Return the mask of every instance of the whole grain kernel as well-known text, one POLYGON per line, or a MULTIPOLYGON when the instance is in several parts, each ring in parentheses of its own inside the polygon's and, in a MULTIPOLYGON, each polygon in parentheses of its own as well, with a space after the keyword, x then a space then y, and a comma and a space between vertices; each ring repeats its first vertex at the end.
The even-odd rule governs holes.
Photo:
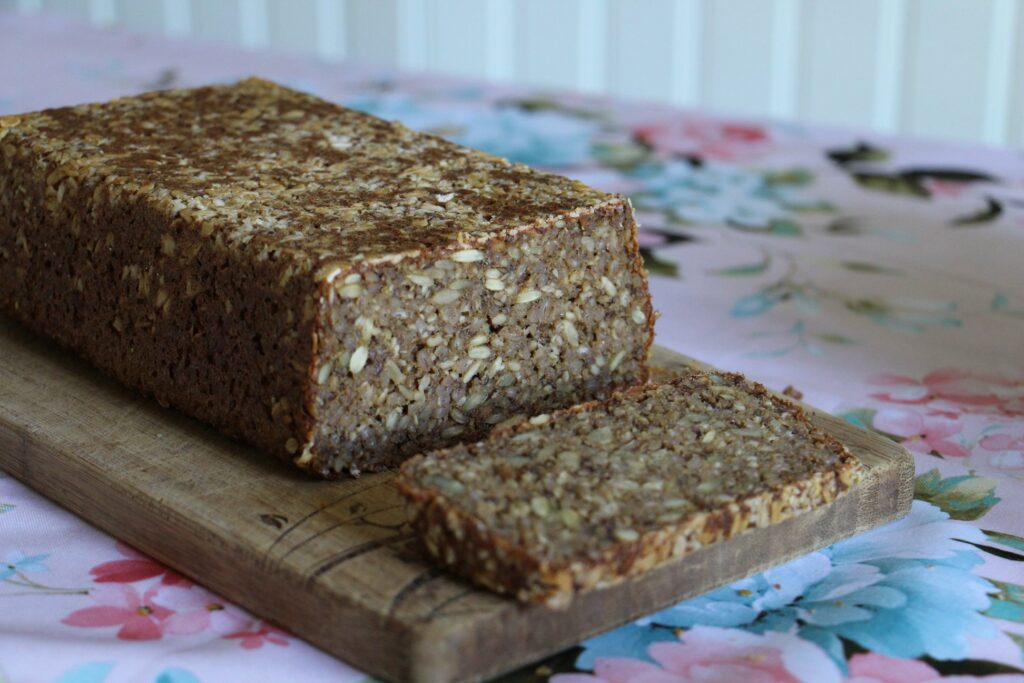
POLYGON ((485 271, 485 277, 489 279, 502 279, 502 273, 499 269, 495 268, 490 268, 485 271))
POLYGON ((436 347, 444 343, 445 339, 439 335, 434 336, 430 337, 426 340, 427 347, 436 347))
POLYGON ((632 310, 631 317, 635 324, 643 324, 646 320, 646 316, 643 311, 638 308, 632 310))
POLYGON ((476 376, 483 364, 483 360, 474 360, 467 369, 462 379, 463 384, 467 384, 476 376))
POLYGON ((458 279, 453 281, 448 284, 448 288, 452 290, 459 291, 467 288, 472 285, 472 281, 467 279, 458 279))
POLYGON ((362 275, 359 273, 351 273, 345 277, 342 284, 348 285, 362 281, 362 275))
POLYGON ((321 365, 317 373, 316 380, 317 384, 322 384, 326 382, 332 370, 332 364, 328 362, 321 365))
POLYGON ((548 414, 540 414, 530 418, 529 421, 530 425, 539 426, 547 424, 551 420, 551 416, 548 414))
POLYGON ((354 375, 359 374, 365 366, 368 359, 368 350, 366 346, 360 346, 353 352, 349 362, 349 371, 354 375))
POLYGON ((486 346, 473 346, 467 353, 468 357, 474 359, 487 359, 493 354, 490 348, 486 346))
POLYGON ((480 334, 482 335, 477 335, 470 339, 468 343, 469 347, 479 346, 487 344, 490 339, 489 335, 480 334))
POLYGON ((467 263, 481 261, 483 260, 485 256, 483 252, 477 249, 465 249, 454 252, 451 256, 451 260, 461 263, 467 263))
POLYGON ((299 444, 297 440, 293 437, 287 440, 285 445, 286 451, 290 454, 295 454, 298 450, 299 444))
POLYGON ((485 280, 484 285, 485 288, 491 291, 503 291, 505 288, 505 284, 502 280, 493 278, 489 278, 485 280))
POLYGON ((706 444, 711 442, 716 438, 717 434, 716 430, 712 429, 706 432, 701 438, 701 442, 706 444))
POLYGON ((542 294, 539 290, 532 289, 530 290, 525 290, 518 293, 515 299, 515 304, 525 304, 533 302, 541 298, 542 294))
POLYGON ((357 282, 349 284, 346 284, 339 288, 338 289, 338 295, 344 298, 358 298, 363 292, 363 286, 357 282))
POLYGON ((640 536, 636 530, 629 528, 617 528, 614 533, 616 540, 623 542, 634 542, 638 540, 640 536))
POLYGON ((499 313, 491 318, 492 325, 499 326, 504 325, 507 321, 507 316, 503 313, 499 313))
POLYGON ((579 335, 574 323, 566 319, 562 323, 563 332, 566 340, 571 346, 575 347, 579 346, 579 335))
POLYGON ((571 508, 565 508, 560 511, 559 515, 562 522, 571 530, 576 530, 580 528, 582 520, 578 512, 577 512, 571 508))
POLYGON ((547 498, 540 496, 533 496, 530 501, 530 506, 534 513, 541 517, 545 517, 550 513, 551 509, 550 503, 547 498))
POLYGON ((444 288, 435 293, 431 298, 431 303, 438 305, 444 305, 449 304, 457 300, 460 295, 460 291, 447 288, 444 288))
POLYGON ((605 291, 610 297, 614 297, 617 295, 618 291, 614 283, 606 276, 601 276, 601 283, 602 287, 605 291))
POLYGON ((620 350, 613 356, 609 364, 609 371, 615 371, 619 367, 626 356, 626 352, 624 350, 620 350))
POLYGON ((407 279, 408 279, 415 284, 424 287, 429 287, 433 285, 434 279, 428 275, 416 273, 411 273, 406 275, 407 279))

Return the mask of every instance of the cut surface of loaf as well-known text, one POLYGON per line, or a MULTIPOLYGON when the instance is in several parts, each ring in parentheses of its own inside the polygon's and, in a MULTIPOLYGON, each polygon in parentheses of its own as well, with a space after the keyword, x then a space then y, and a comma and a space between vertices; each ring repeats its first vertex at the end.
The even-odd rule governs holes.
POLYGON ((119 100, 0 118, 0 309, 84 356, 128 385, 317 474, 328 476, 390 467, 412 454, 481 435, 507 418, 568 406, 644 380, 654 321, 631 208, 625 199, 473 150, 261 80, 251 79, 232 85, 151 93, 119 100))
POLYGON ((494 430, 486 440, 416 457, 404 464, 398 478, 399 491, 408 499, 412 521, 430 554, 442 565, 492 590, 526 601, 564 607, 576 592, 608 586, 711 544, 831 502, 862 477, 863 465, 833 437, 813 427, 801 409, 736 374, 686 370, 673 381, 621 391, 606 401, 594 402, 494 430))

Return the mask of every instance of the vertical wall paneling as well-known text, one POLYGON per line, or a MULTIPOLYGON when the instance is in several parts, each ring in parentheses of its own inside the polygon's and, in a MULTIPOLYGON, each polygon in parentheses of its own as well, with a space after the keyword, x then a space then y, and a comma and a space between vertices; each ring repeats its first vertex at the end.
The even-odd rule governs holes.
POLYGON ((260 48, 269 45, 269 26, 268 3, 275 0, 239 0, 239 31, 241 44, 249 48, 260 48))
POLYGON ((905 90, 904 128, 917 134, 932 137, 976 138, 981 135, 985 117, 986 83, 985 72, 988 65, 992 0, 912 0, 907 25, 909 39, 906 82, 914 86, 905 90))
POLYGON ((115 23, 117 16, 116 0, 89 0, 88 5, 88 12, 90 21, 95 25, 105 26, 115 23))
POLYGON ((514 4, 515 0, 486 0, 486 8, 484 32, 486 37, 484 69, 484 74, 487 78, 502 81, 511 81, 515 75, 515 21, 516 17, 514 4))
POLYGON ((551 87, 575 87, 577 80, 577 61, 578 57, 577 0, 518 0, 515 5, 516 14, 515 29, 515 77, 529 84, 551 87))
POLYGON ((600 91, 604 88, 607 78, 607 65, 608 25, 609 19, 608 0, 577 0, 578 6, 577 63, 577 77, 576 86, 582 91, 600 91))
POLYGON ((426 0, 398 0, 397 22, 396 26, 397 36, 397 62, 400 66, 415 70, 425 69, 427 49, 426 32, 428 24, 426 0))
POLYGON ((794 116, 797 110, 799 78, 800 40, 800 7, 799 0, 774 0, 771 29, 772 39, 771 76, 769 111, 773 116, 782 118, 794 116))
POLYGON ((83 19, 87 20, 89 17, 89 0, 45 0, 41 3, 43 9, 50 12, 57 12, 69 15, 79 19, 83 19))
POLYGON ((1017 5, 1015 33, 1016 37, 1012 65, 1012 72, 1013 76, 1007 116, 1007 139, 1008 143, 1019 148, 1024 148, 1024 81, 1024 38, 1022 32, 1021 23, 1024 23, 1024 2, 1018 1, 1017 5))
POLYGON ((302 37, 308 42, 311 37, 315 38, 315 51, 321 58, 329 60, 339 60, 347 56, 347 13, 346 0, 314 0, 314 30, 302 37))
POLYGON ((673 53, 675 8, 672 0, 644 0, 638 4, 635 0, 611 0, 609 6, 607 51, 608 89, 612 94, 653 100, 664 99, 665 93, 671 91, 673 79, 673 53))
POLYGON ((771 99, 773 40, 768 28, 774 24, 774 3, 755 0, 716 0, 706 3, 705 39, 703 59, 705 66, 702 104, 717 110, 753 115, 766 115, 771 99))
POLYGON ((696 106, 702 99, 703 50, 705 14, 704 0, 676 0, 673 4, 671 52, 671 69, 672 79, 668 95, 672 102, 687 106, 696 106))
POLYGON ((241 25, 239 0, 192 0, 191 4, 192 26, 192 34, 207 40, 225 42, 240 43, 241 37, 241 25))
POLYGON ((993 0, 989 29, 990 37, 986 67, 985 100, 982 139, 991 144, 1004 144, 1009 141, 1008 121, 1013 104, 1015 53, 1016 43, 1019 39, 1019 18, 1016 0, 993 0))
POLYGON ((117 0, 115 7, 115 14, 116 23, 137 31, 160 32, 165 30, 166 22, 164 18, 164 9, 162 0, 117 0))
POLYGON ((189 35, 193 29, 193 20, 192 5, 190 0, 162 0, 164 29, 166 35, 174 37, 189 35))
POLYGON ((365 63, 562 89, 572 89, 674 103, 740 115, 769 116, 1024 147, 1024 0, 0 0, 0 10, 61 13, 96 25, 120 25, 132 29, 316 56, 329 60, 351 59, 365 63))
MULTIPOLYGON (((400 16, 398 0, 347 0, 346 43, 349 57, 357 61, 391 66, 397 64, 401 43, 399 39, 399 19, 412 21, 404 17, 404 11, 400 16)), ((416 9, 416 4, 422 4, 422 0, 410 2, 406 0, 401 3, 403 9, 416 9)), ((401 42, 411 38, 411 31, 406 30, 402 33, 401 42)), ((425 23, 419 23, 421 35, 425 31, 425 23)))
POLYGON ((477 0, 431 0, 427 5, 426 23, 418 29, 425 32, 425 66, 432 71, 474 77, 483 77, 487 50, 487 3, 477 0))
MULTIPOLYGON (((267 19, 267 42, 276 49, 298 54, 321 55, 319 44, 321 25, 326 23, 318 13, 318 4, 316 0, 291 0, 287 3, 276 0, 268 0, 266 5, 267 19)), ((337 27, 325 26, 325 33, 337 27)))
POLYGON ((813 0, 803 4, 801 36, 801 75, 797 116, 811 121, 849 125, 864 125, 875 116, 876 79, 879 44, 879 23, 880 5, 891 0, 813 0))
POLYGON ((871 124, 884 131, 896 131, 900 126, 904 107, 902 94, 906 57, 906 21, 908 9, 906 0, 883 0, 879 8, 875 82, 874 109, 871 124))

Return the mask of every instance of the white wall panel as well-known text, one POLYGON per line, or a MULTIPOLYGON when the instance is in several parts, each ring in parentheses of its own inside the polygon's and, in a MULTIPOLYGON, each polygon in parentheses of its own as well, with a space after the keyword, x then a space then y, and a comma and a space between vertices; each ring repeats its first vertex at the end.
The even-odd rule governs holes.
POLYGON ((773 45, 770 28, 773 24, 774 2, 763 0, 713 0, 705 5, 704 77, 701 98, 702 103, 715 109, 743 114, 767 114, 771 98, 773 45))
POLYGON ((488 40, 487 29, 488 3, 480 0, 434 0, 428 3, 424 18, 424 37, 425 67, 432 71, 468 76, 479 76, 484 71, 488 40))
POLYGON ((133 29, 157 32, 162 31, 165 23, 163 0, 117 0, 115 8, 117 15, 117 21, 123 25, 133 29))
POLYGON ((385 65, 395 65, 398 61, 398 0, 347 0, 346 24, 346 43, 348 55, 354 60, 385 65))
POLYGON ((942 137, 979 138, 984 133, 986 81, 984 77, 987 64, 992 0, 914 0, 910 3, 907 25, 908 35, 905 85, 914 84, 905 90, 905 107, 900 129, 928 136, 942 137))
POLYGON ((880 4, 890 0, 814 0, 804 3, 802 39, 801 82, 798 110, 800 116, 813 121, 855 125, 871 120, 874 113, 876 56, 879 49, 880 4))
POLYGON ((1024 146, 1024 0, 0 0, 0 9, 59 12, 100 25, 114 23, 132 28, 338 59, 348 58, 382 65, 673 102, 743 115, 771 116, 1024 146))
POLYGON ((194 35, 207 40, 242 43, 241 9, 239 0, 191 0, 191 8, 192 30, 194 35))
POLYGON ((672 0, 611 0, 607 56, 608 88, 613 94, 654 100, 665 99, 665 93, 671 92, 673 87, 673 51, 676 38, 673 34, 676 9, 672 0))
POLYGON ((317 0, 291 0, 287 3, 270 1, 267 8, 269 41, 275 48, 297 54, 320 54, 318 42, 319 33, 317 0))
POLYGON ((516 4, 516 77, 530 83, 553 87, 579 87, 578 78, 578 18, 579 0, 520 0, 516 4))

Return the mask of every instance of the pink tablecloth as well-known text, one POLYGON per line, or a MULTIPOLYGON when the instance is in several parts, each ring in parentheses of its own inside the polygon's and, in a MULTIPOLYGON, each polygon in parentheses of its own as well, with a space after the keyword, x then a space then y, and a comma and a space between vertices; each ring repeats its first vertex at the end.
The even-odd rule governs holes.
MULTIPOLYGON (((630 195, 640 213, 662 344, 779 388, 792 383, 814 404, 907 445, 917 456, 916 502, 909 518, 650 616, 520 672, 520 678, 558 677, 560 683, 651 681, 907 681, 958 680, 1024 681, 1024 156, 1014 151, 949 145, 798 125, 757 123, 651 106, 439 80, 94 30, 53 20, 0 15, 0 114, 102 99, 154 88, 224 81, 255 73, 458 141, 630 195)), ((191 584, 44 500, 10 478, 0 478, 0 682, 349 681, 364 675, 191 584)))

